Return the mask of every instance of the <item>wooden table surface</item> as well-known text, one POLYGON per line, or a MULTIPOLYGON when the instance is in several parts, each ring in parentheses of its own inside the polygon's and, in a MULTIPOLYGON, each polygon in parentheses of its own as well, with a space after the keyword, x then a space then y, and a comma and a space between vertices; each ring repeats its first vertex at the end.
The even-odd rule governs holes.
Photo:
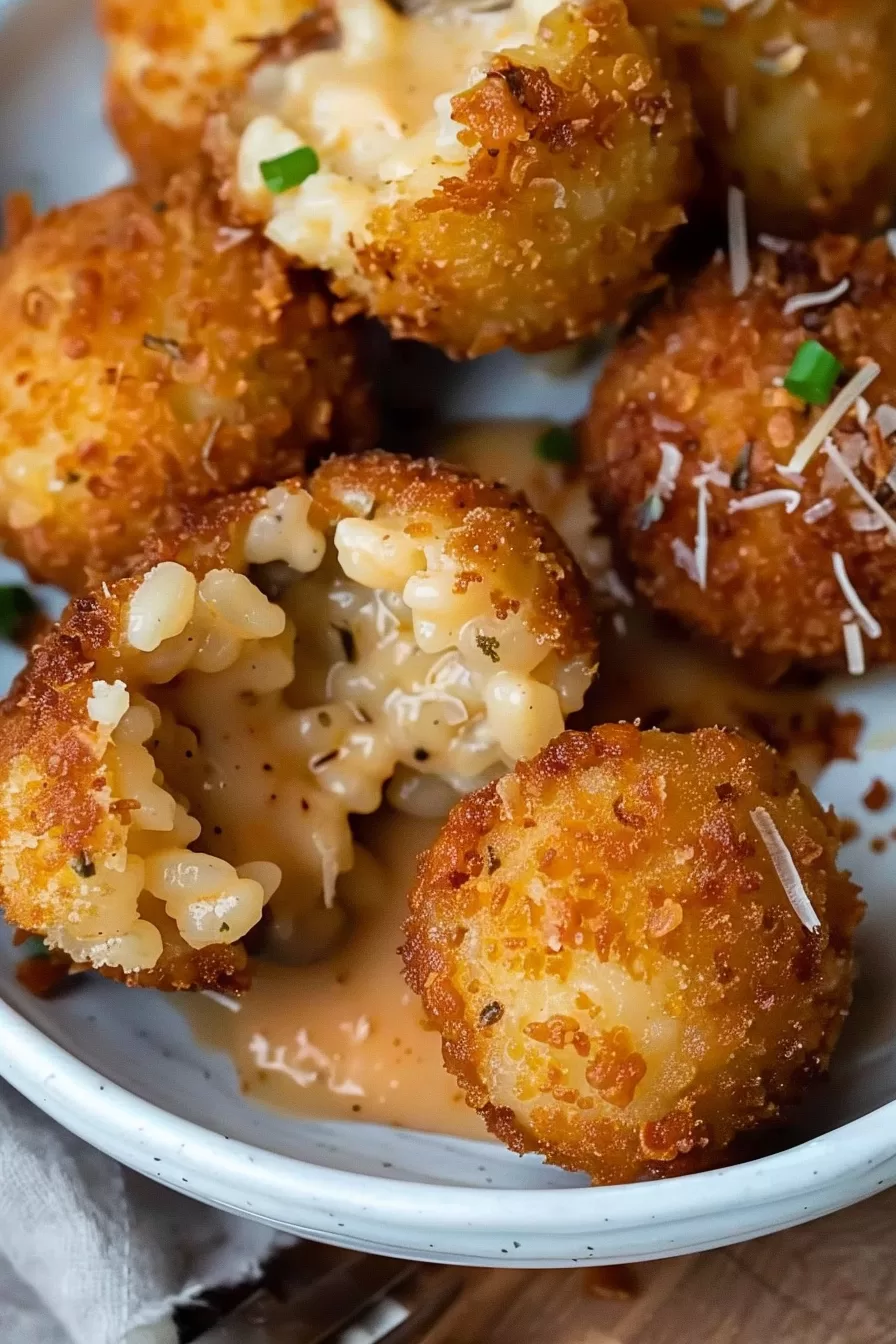
POLYGON ((896 1340, 896 1189, 843 1212, 792 1230, 722 1250, 630 1267, 617 1275, 592 1271, 471 1271, 459 1299, 420 1344, 894 1344, 896 1340), (593 1292, 631 1287, 635 1294, 622 1300, 598 1300, 593 1292))

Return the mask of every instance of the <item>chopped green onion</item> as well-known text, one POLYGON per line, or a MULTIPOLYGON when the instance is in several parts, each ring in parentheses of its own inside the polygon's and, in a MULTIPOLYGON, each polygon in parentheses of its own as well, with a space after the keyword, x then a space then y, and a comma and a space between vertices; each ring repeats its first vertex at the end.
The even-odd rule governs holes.
POLYGON ((27 589, 17 586, 0 586, 0 638, 14 639, 24 624, 39 608, 27 589))
POLYGON ((826 405, 829 401, 833 387, 844 366, 818 341, 810 340, 800 346, 784 379, 784 386, 791 394, 815 405, 826 405))
POLYGON ((320 169, 318 154, 309 146, 302 146, 276 158, 259 162, 259 169, 266 186, 274 194, 280 194, 299 185, 320 169))
POLYGON ((20 951, 23 959, 42 958, 46 958, 49 954, 49 950, 43 937, 39 935, 31 935, 20 944, 20 951))
POLYGON ((535 442, 535 454, 545 461, 554 463, 571 464, 577 460, 577 449, 576 438, 572 430, 566 427, 558 426, 553 426, 542 433, 535 442))

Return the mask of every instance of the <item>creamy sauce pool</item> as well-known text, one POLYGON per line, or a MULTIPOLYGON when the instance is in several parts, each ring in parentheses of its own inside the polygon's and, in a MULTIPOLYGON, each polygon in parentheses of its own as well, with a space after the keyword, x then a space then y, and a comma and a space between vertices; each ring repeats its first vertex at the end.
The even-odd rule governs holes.
MULTIPOLYGON (((404 982, 398 951, 407 891, 413 879, 418 854, 431 842, 439 825, 383 809, 360 826, 356 866, 339 880, 340 896, 353 911, 351 931, 334 955, 313 965, 295 968, 257 961, 252 990, 239 1001, 237 1012, 201 994, 178 997, 200 1042, 231 1055, 245 1096, 304 1117, 360 1120, 479 1139, 488 1137, 481 1119, 466 1107, 459 1089, 442 1067, 439 1036, 425 1028, 421 1007, 404 982)), ((802 685, 769 689, 751 680, 741 665, 678 634, 662 630, 644 610, 624 609, 620 619, 604 621, 599 679, 573 726, 640 717, 645 725, 682 730, 723 723, 772 742, 811 783, 829 760, 848 754, 862 726, 858 717, 838 714, 818 688, 802 685)), ((526 491, 535 507, 548 514, 593 576, 607 550, 593 532, 584 486, 536 458, 534 445, 544 421, 460 426, 439 443, 440 454, 526 491)))
POLYGON ((197 1038, 207 1046, 228 1052, 235 1064, 244 1096, 308 1118, 353 1119, 479 1139, 488 1138, 483 1121, 465 1105, 458 1087, 442 1067, 439 1034, 425 1029, 421 1006, 404 981, 398 951, 407 890, 413 878, 417 856, 432 841, 438 825, 383 809, 365 825, 365 852, 359 849, 354 869, 340 880, 340 895, 353 909, 353 928, 345 944, 326 960, 303 968, 256 963, 252 990, 237 1002, 238 1012, 204 995, 182 995, 182 1002, 197 1038))

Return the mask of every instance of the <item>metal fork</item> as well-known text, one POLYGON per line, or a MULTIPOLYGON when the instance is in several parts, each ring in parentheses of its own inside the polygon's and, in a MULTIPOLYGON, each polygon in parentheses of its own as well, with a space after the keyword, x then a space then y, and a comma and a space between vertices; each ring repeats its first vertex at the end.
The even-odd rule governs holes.
POLYGON ((462 1268, 431 1266, 302 1242, 278 1255, 265 1276, 265 1282, 209 1330, 198 1337, 194 1344, 375 1344, 378 1340, 392 1344, 415 1344, 456 1299, 465 1282, 462 1268))

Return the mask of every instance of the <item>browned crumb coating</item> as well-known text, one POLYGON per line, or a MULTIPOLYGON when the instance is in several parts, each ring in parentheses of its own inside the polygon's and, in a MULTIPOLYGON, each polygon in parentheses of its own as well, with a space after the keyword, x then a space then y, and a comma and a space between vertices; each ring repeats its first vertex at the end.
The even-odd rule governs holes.
MULTIPOLYGON (((476 55, 486 75, 464 91, 440 89, 434 72, 432 97, 453 92, 451 113, 466 159, 429 165, 418 191, 416 175, 400 179, 392 195, 374 188, 374 204, 364 229, 350 229, 338 260, 329 263, 306 249, 317 246, 322 224, 306 222, 300 192, 295 203, 246 186, 236 165, 238 136, 257 113, 275 110, 282 126, 291 124, 289 98, 278 105, 270 91, 296 56, 295 42, 287 42, 285 58, 272 46, 241 103, 210 124, 207 142, 235 208, 250 219, 268 222, 269 234, 300 259, 332 267, 331 286, 352 311, 360 308, 384 321, 393 335, 437 344, 457 359, 481 355, 508 345, 523 351, 546 349, 575 339, 625 315, 635 298, 663 282, 653 266, 659 248, 684 218, 683 206, 697 181, 687 91, 664 74, 650 40, 630 24, 623 0, 591 0, 583 5, 560 4, 539 21, 528 45, 476 55)), ((383 62, 383 92, 405 76, 383 62)), ((320 26, 319 45, 334 47, 333 21, 320 26)), ((390 22, 408 26, 425 20, 391 15, 390 22)), ((324 172, 330 167, 327 153, 320 149, 324 172)), ((278 152, 274 140, 262 158, 278 152)))
POLYGON ((856 888, 836 866, 840 827, 771 750, 718 728, 679 736, 620 724, 564 734, 511 774, 459 802, 417 871, 403 951, 408 978, 442 1036, 445 1063, 496 1136, 518 1152, 531 1151, 604 1184, 675 1174, 719 1163, 737 1136, 779 1119, 828 1063, 851 998, 852 932, 862 912, 856 888), (787 845, 821 926, 811 933, 797 919, 750 815, 764 807, 787 845))
MULTIPOLYGON (((727 262, 716 260, 685 293, 661 307, 615 352, 595 389, 585 436, 585 453, 599 506, 616 516, 622 551, 637 575, 638 585, 654 605, 730 646, 736 654, 761 653, 786 664, 794 660, 844 664, 843 616, 851 611, 833 570, 832 554, 840 552, 851 584, 882 627, 882 637, 863 639, 866 663, 889 661, 896 652, 896 552, 890 532, 819 449, 796 481, 780 473, 822 411, 789 394, 780 384, 803 342, 817 340, 842 362, 845 380, 870 358, 883 370, 865 393, 871 409, 896 400, 896 265, 883 237, 863 246, 853 238, 826 236, 809 246, 792 246, 782 255, 758 251, 753 280, 743 297, 733 298, 727 262), (732 478, 732 488, 709 481, 707 579, 704 590, 676 560, 674 546, 694 548, 698 525, 698 478, 713 461, 732 478), (663 502, 662 516, 651 522, 644 503, 655 490, 665 441, 680 450, 683 459, 675 488, 663 502), (783 307, 791 296, 826 291, 847 277, 850 285, 839 298, 785 317, 783 307), (788 514, 782 501, 743 511, 739 504, 762 491, 798 489, 797 507, 788 514)), ((888 509, 893 495, 884 482, 896 455, 871 414, 863 429, 853 411, 838 422, 833 441, 863 484, 888 509)))
POLYGON ((582 700, 596 665, 597 647, 581 574, 549 526, 509 491, 439 463, 372 453, 328 460, 306 483, 300 478, 183 508, 174 526, 149 538, 129 577, 103 583, 71 601, 59 623, 40 639, 0 709, 0 902, 7 919, 113 978, 166 988, 240 989, 249 982, 244 938, 262 918, 262 894, 277 918, 300 922, 352 862, 348 813, 374 811, 395 768, 472 781, 546 742, 582 700), (426 609, 428 648, 412 613, 411 580, 438 589, 426 609), (499 633, 469 650, 457 632, 478 621, 499 633), (521 692, 493 709, 488 687, 506 682, 521 692), (328 783, 325 762, 341 773, 328 783), (269 890, 271 868, 283 878, 269 890))
POLYGON ((368 388, 359 368, 356 332, 333 324, 329 299, 318 277, 287 271, 276 250, 249 234, 228 230, 210 188, 196 172, 175 180, 157 201, 138 187, 126 187, 47 214, 0 258, 0 338, 5 354, 0 380, 0 535, 7 551, 25 562, 35 578, 75 589, 84 584, 85 572, 101 574, 126 568, 152 527, 165 526, 182 503, 212 497, 254 482, 271 482, 303 468, 307 452, 332 444, 366 447, 375 434, 368 388))
POLYGON ((288 28, 309 5, 308 0, 139 0, 99 0, 99 24, 108 46, 109 61, 106 83, 106 112, 112 128, 143 182, 158 187, 176 172, 190 166, 198 156, 206 117, 217 101, 233 89, 257 55, 261 39, 288 28))
POLYGON ((891 216, 896 195, 896 107, 891 86, 896 47, 896 11, 890 0, 775 0, 766 4, 698 6, 691 0, 629 0, 634 22, 655 27, 674 52, 691 92, 708 160, 706 190, 719 204, 726 185, 733 181, 747 192, 749 217, 755 227, 777 230, 788 236, 811 236, 823 228, 850 229, 865 235, 883 227, 891 216))

